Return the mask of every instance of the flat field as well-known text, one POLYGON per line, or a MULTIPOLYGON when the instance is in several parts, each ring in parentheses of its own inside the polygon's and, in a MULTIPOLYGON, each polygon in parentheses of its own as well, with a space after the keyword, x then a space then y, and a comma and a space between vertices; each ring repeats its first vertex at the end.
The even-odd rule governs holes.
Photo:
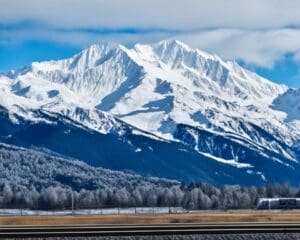
POLYGON ((77 225, 75 224, 81 225, 88 224, 86 225, 101 224, 159 224, 182 223, 224 223, 247 222, 300 222, 300 211, 237 211, 215 212, 209 212, 197 212, 185 214, 181 214, 143 215, 95 215, 73 216, 4 216, 0 216, 0 226, 9 225, 13 226, 18 225, 77 225))

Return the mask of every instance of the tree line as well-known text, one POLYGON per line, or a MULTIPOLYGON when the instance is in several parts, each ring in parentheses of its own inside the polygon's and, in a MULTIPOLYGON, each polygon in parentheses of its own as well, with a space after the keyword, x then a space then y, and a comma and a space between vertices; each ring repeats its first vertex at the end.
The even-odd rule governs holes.
POLYGON ((64 188, 60 186, 43 188, 39 191, 33 187, 30 189, 21 189, 13 188, 9 183, 5 183, 1 188, 0 197, 0 204, 1 208, 27 208, 34 209, 63 210, 71 208, 73 198, 74 209, 89 209, 115 207, 182 207, 186 209, 200 210, 227 209, 248 209, 255 208, 258 197, 296 197, 300 196, 299 189, 291 187, 287 184, 281 185, 270 185, 258 187, 244 187, 237 185, 225 185, 219 188, 208 184, 193 184, 187 185, 183 184, 170 187, 166 187, 150 185, 117 188, 103 188, 92 190, 81 189, 80 191, 75 191, 69 188, 64 188))

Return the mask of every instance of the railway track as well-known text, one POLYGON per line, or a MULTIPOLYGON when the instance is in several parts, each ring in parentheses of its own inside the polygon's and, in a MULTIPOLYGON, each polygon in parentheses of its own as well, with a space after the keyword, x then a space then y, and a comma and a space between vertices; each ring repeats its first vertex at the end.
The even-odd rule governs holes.
POLYGON ((90 225, 46 226, 4 226, 0 227, 0 238, 31 237, 63 237, 86 236, 126 236, 149 235, 165 235, 188 234, 234 234, 257 233, 300 233, 300 223, 238 223, 234 224, 179 224, 145 225, 90 225))

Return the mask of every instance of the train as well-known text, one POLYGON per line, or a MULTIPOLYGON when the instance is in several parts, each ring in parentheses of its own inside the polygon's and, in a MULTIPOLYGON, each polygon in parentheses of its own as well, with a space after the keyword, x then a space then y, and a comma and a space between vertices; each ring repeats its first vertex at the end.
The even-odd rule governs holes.
POLYGON ((300 209, 300 198, 259 198, 257 204, 257 209, 296 209, 300 209))

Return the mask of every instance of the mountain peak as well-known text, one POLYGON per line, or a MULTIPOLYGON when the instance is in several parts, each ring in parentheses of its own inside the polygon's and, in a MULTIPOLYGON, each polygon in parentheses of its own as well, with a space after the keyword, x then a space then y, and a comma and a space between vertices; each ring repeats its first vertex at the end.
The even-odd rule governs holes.
POLYGON ((164 40, 152 45, 154 49, 156 49, 160 54, 163 52, 176 52, 180 51, 180 52, 197 54, 206 59, 215 59, 220 60, 220 58, 218 56, 210 54, 204 51, 197 48, 193 48, 182 42, 178 40, 170 39, 166 40, 164 40))
POLYGON ((174 39, 166 39, 168 40, 163 40, 155 44, 152 44, 157 47, 173 48, 178 47, 183 48, 189 51, 192 49, 186 44, 178 40, 174 39))
POLYGON ((72 90, 85 96, 96 98, 91 101, 99 104, 101 100, 115 91, 121 86, 127 86, 132 90, 140 84, 140 79, 149 76, 154 79, 162 79, 167 80, 171 84, 187 85, 190 90, 204 92, 218 95, 223 91, 227 97, 244 99, 255 98, 272 98, 285 91, 287 87, 278 85, 260 77, 244 69, 236 63, 227 62, 216 56, 207 53, 195 48, 192 48, 178 40, 169 39, 153 44, 148 45, 144 44, 137 44, 132 48, 127 48, 120 44, 94 44, 72 57, 64 60, 33 63, 28 70, 18 71, 14 74, 17 79, 18 75, 28 75, 35 78, 63 84, 72 90))
POLYGON ((273 109, 281 111, 285 113, 286 117, 285 121, 287 122, 298 121, 298 125, 299 124, 300 118, 300 89, 289 89, 284 93, 280 95, 273 101, 272 106, 273 109))

